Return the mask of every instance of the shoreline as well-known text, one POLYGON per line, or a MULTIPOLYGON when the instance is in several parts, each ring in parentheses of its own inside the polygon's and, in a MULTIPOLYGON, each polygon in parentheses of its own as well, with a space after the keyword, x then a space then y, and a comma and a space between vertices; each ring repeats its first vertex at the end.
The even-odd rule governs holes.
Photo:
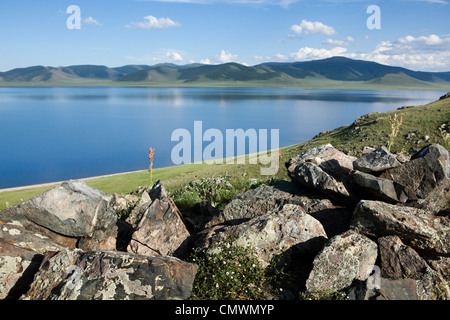
POLYGON ((13 191, 17 191, 36 188, 50 186, 54 185, 58 185, 66 181, 72 180, 76 180, 87 181, 95 179, 109 177, 127 174, 142 172, 146 171, 148 170, 136 170, 138 171, 133 171, 118 173, 103 175, 90 177, 75 179, 70 179, 61 181, 51 182, 39 184, 22 186, 16 187, 6 188, 0 189, 0 193, 13 191))

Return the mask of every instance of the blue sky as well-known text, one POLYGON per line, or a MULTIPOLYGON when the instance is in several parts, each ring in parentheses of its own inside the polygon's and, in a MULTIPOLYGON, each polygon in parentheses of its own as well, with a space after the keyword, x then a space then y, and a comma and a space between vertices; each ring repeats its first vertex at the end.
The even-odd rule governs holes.
POLYGON ((270 61, 283 62, 320 59, 338 55, 356 59, 370 60, 385 64, 426 71, 450 71, 450 0, 403 0, 379 1, 349 0, 345 1, 323 0, 98 0, 2 0, 0 4, 0 71, 33 65, 60 66, 83 64, 95 64, 115 67, 130 64, 155 64, 165 62, 184 64, 196 62, 215 64, 233 61, 249 65, 270 61), (70 5, 77 5, 81 11, 81 29, 69 30, 66 23, 71 15, 65 12, 70 5), (371 14, 366 11, 371 4, 380 7, 380 29, 368 29, 367 22, 371 14))

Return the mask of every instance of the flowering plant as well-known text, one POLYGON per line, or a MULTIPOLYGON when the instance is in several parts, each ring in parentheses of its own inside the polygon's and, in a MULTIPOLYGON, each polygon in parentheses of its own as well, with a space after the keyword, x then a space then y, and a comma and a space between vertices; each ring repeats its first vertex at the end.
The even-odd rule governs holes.
POLYGON ((153 162, 154 152, 154 148, 150 148, 149 151, 149 157, 150 163, 149 168, 151 183, 151 185, 153 185, 152 172, 153 162))

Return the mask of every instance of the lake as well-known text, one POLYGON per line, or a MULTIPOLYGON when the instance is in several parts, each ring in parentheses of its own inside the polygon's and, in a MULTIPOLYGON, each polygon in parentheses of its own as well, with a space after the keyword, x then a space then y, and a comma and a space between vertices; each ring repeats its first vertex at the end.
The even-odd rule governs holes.
POLYGON ((194 121, 202 121, 203 129, 215 128, 225 133, 225 129, 279 129, 279 141, 281 147, 307 141, 323 130, 330 130, 353 122, 357 117, 372 112, 385 112, 406 105, 422 105, 438 99, 445 92, 429 91, 374 91, 352 90, 318 90, 267 88, 157 88, 111 87, 0 87, 0 188, 5 188, 139 170, 148 168, 148 148, 155 147, 154 168, 172 166, 171 150, 178 143, 171 141, 172 131, 183 127, 193 133, 194 121))

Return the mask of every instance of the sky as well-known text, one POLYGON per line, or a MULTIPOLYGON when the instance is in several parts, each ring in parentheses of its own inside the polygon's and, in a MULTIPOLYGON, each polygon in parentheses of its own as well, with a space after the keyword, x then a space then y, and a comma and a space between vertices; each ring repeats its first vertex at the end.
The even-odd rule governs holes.
POLYGON ((154 65, 160 63, 175 63, 181 65, 192 63, 218 64, 229 62, 236 62, 251 66, 266 62, 286 62, 314 60, 337 56, 366 60, 422 71, 450 71, 450 0, 343 0, 134 0, 1 0, 0 5, 0 71, 37 65, 58 67, 85 64, 103 65, 114 67, 132 64, 154 65), (79 13, 70 9, 74 6, 79 7, 79 13), (76 25, 78 15, 80 19, 76 25))

